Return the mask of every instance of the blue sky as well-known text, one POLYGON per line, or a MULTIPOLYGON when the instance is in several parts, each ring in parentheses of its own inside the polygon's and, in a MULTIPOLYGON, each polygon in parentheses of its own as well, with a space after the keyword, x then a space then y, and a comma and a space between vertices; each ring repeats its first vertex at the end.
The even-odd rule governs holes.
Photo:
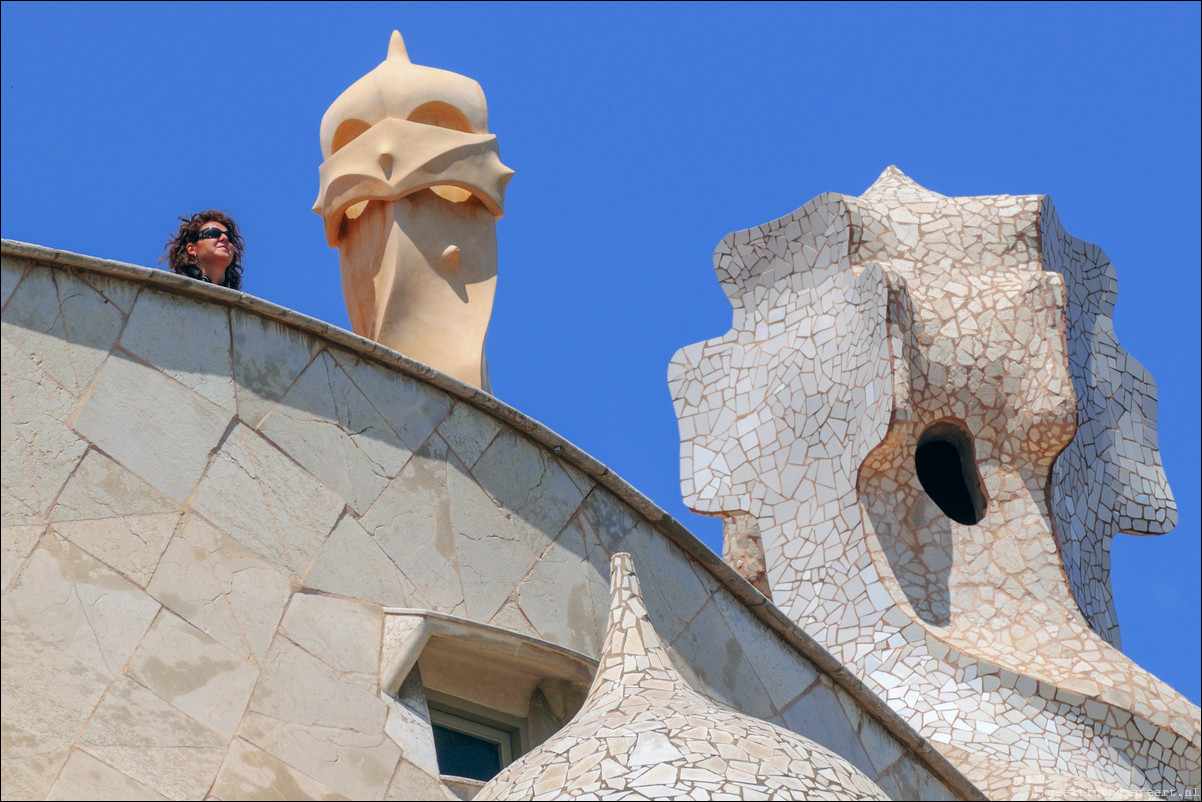
POLYGON ((1181 512, 1177 530, 1161 538, 1116 537, 1112 575, 1127 654, 1198 703, 1200 697, 1199 496, 1199 4, 868 4, 852 5, 324 4, 6 4, 2 5, 2 236, 143 265, 155 265, 177 215, 216 205, 238 218, 247 238, 246 291, 346 328, 336 252, 326 246, 316 214, 319 118, 341 90, 382 61, 392 29, 402 30, 414 61, 467 74, 483 84, 504 162, 516 171, 499 228, 500 276, 488 348, 494 393, 602 460, 716 549, 721 537, 717 521, 691 514, 679 502, 677 428, 664 377, 675 349, 727 331, 731 310, 712 274, 711 251, 724 234, 783 216, 824 191, 860 194, 889 163, 943 195, 1049 194, 1068 232, 1104 247, 1118 269, 1120 288, 1115 327, 1125 346, 1159 381, 1161 450, 1181 512))

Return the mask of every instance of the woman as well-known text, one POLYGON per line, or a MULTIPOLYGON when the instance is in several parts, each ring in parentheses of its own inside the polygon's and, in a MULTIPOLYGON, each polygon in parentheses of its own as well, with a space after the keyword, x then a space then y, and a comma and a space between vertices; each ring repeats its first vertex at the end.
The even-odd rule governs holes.
POLYGON ((189 218, 180 217, 181 224, 177 233, 166 243, 164 255, 160 262, 167 262, 174 273, 237 290, 241 288, 243 243, 233 219, 219 210, 208 210, 193 215, 189 218))

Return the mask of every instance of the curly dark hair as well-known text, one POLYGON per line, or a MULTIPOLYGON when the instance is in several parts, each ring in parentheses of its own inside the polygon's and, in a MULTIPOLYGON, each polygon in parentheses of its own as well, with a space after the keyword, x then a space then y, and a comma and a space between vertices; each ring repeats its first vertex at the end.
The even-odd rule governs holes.
POLYGON ((234 251, 234 256, 230 264, 226 269, 222 286, 237 290, 241 288, 243 269, 241 265, 244 243, 234 220, 220 210, 212 209, 193 214, 189 217, 179 217, 181 224, 177 232, 166 244, 163 257, 158 261, 168 264, 173 272, 200 280, 206 280, 194 256, 187 251, 187 245, 198 241, 198 236, 204 224, 214 222, 222 225, 227 229, 229 241, 234 251))

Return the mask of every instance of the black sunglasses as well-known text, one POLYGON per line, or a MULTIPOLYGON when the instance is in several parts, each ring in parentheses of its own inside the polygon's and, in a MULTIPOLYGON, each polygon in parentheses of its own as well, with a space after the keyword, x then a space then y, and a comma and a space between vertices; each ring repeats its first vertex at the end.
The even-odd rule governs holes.
POLYGON ((196 239, 197 241, 205 239, 221 239, 219 238, 224 235, 231 241, 233 236, 230 232, 213 227, 203 229, 197 234, 196 239))

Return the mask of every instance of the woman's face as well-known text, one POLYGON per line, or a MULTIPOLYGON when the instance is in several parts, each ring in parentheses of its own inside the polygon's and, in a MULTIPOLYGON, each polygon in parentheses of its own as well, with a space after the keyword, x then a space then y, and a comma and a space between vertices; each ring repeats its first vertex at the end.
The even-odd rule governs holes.
POLYGON ((201 224, 197 241, 187 246, 188 252, 194 256, 202 272, 215 284, 221 284, 226 270, 232 262, 235 254, 233 246, 226 234, 227 227, 218 221, 207 221, 201 224))

